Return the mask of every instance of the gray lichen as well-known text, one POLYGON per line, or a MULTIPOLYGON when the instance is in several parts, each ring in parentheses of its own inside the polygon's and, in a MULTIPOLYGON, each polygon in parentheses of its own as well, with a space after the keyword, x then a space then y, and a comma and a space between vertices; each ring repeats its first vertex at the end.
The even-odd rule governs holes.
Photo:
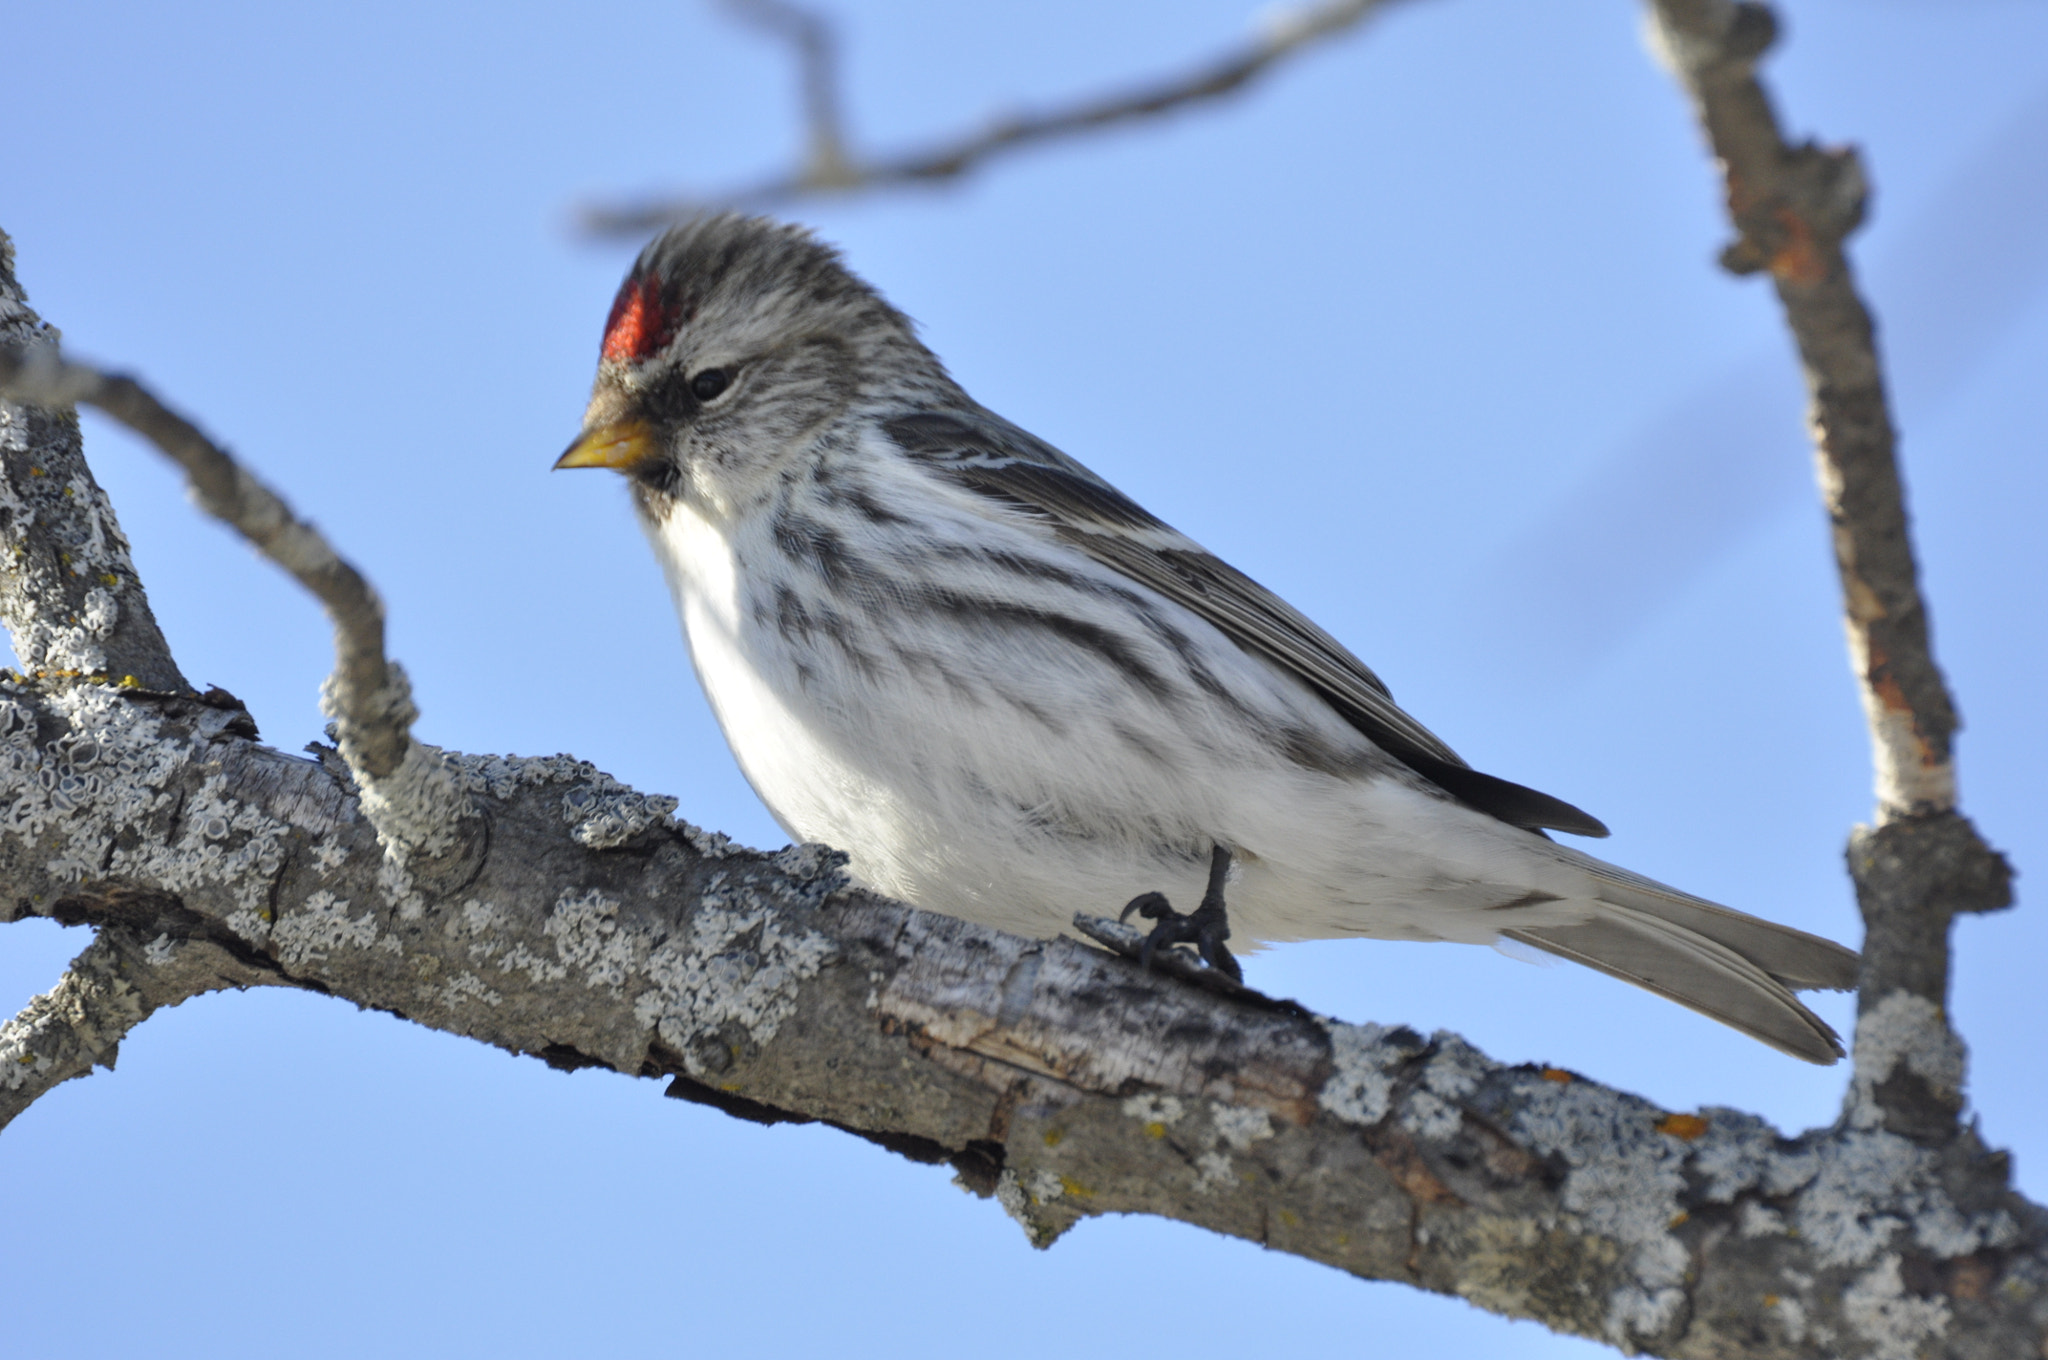
MULTIPOLYGON (((0 398, 0 560, 0 616, 8 626, 17 658, 30 672, 112 673, 116 681, 131 674, 138 684, 168 691, 185 687, 152 616, 111 505, 85 465, 76 414, 68 408, 33 407, 0 398)), ((13 275, 11 242, 0 232, 0 344, 25 347, 31 354, 52 353, 59 337, 34 314, 13 275)))
POLYGON ((1364 1127, 1379 1123, 1388 1113, 1398 1070, 1423 1047, 1411 1030, 1385 1028, 1376 1024, 1352 1025, 1333 1020, 1324 1021, 1331 1048, 1332 1073, 1317 1097, 1321 1106, 1339 1118, 1364 1127))

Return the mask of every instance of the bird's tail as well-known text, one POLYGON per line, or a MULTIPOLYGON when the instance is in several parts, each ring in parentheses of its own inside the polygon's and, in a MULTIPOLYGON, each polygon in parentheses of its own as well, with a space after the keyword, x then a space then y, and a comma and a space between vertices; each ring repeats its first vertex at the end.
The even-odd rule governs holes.
POLYGON ((1505 937, 1581 963, 1688 1006, 1795 1057, 1825 1066, 1845 1054, 1838 1034, 1794 996, 1795 989, 1847 990, 1855 987, 1860 959, 1854 951, 1812 934, 1765 921, 1692 896, 1565 847, 1557 848, 1595 879, 1595 914, 1575 924, 1503 931, 1505 937))

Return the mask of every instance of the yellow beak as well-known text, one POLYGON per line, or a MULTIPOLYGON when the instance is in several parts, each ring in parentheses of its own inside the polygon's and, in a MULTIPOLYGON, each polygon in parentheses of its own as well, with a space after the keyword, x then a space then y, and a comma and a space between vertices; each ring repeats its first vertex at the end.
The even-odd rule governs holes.
POLYGON ((607 468, 622 472, 630 472, 656 455, 658 451, 653 432, 645 422, 638 419, 629 419, 585 430, 554 464, 554 468, 607 468))

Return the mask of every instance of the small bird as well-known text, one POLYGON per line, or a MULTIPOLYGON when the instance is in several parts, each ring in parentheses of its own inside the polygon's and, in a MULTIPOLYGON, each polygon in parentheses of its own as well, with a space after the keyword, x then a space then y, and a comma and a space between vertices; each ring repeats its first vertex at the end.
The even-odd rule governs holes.
POLYGON ((619 470, 673 593, 700 681, 745 775, 790 836, 846 848, 856 881, 917 906, 1034 937, 1057 935, 1078 908, 1122 901, 1156 923, 1146 950, 1190 941, 1211 965, 1237 975, 1224 941, 1233 928, 1258 943, 1336 937, 1521 944, 1581 962, 1689 1006, 1802 1060, 1833 1063, 1841 1041, 1793 992, 1854 986, 1858 956, 1835 943, 1688 895, 1550 840, 1545 830, 1604 837, 1603 824, 1561 800, 1476 771, 1396 704, 1376 674, 1297 610, 1150 514, 1077 461, 975 403, 917 337, 912 323, 802 227, 726 213, 675 226, 642 251, 611 306, 583 431, 555 466, 619 470), (1201 906, 1179 914, 1168 894, 1198 892, 1201 906))

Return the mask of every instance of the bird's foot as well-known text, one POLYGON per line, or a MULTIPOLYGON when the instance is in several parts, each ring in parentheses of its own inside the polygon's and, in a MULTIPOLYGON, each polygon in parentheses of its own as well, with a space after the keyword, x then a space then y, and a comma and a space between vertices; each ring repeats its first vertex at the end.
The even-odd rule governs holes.
POLYGON ((1131 899, 1118 918, 1126 921, 1134 911, 1146 919, 1157 922, 1142 946, 1141 962, 1149 969, 1156 950, 1183 943, 1194 944, 1202 960, 1234 981, 1242 982, 1242 968, 1224 945, 1230 934, 1224 897, 1224 885, 1232 858, 1229 851, 1220 845, 1213 848, 1207 889, 1195 912, 1183 914, 1174 910, 1165 895, 1153 891, 1131 899))

